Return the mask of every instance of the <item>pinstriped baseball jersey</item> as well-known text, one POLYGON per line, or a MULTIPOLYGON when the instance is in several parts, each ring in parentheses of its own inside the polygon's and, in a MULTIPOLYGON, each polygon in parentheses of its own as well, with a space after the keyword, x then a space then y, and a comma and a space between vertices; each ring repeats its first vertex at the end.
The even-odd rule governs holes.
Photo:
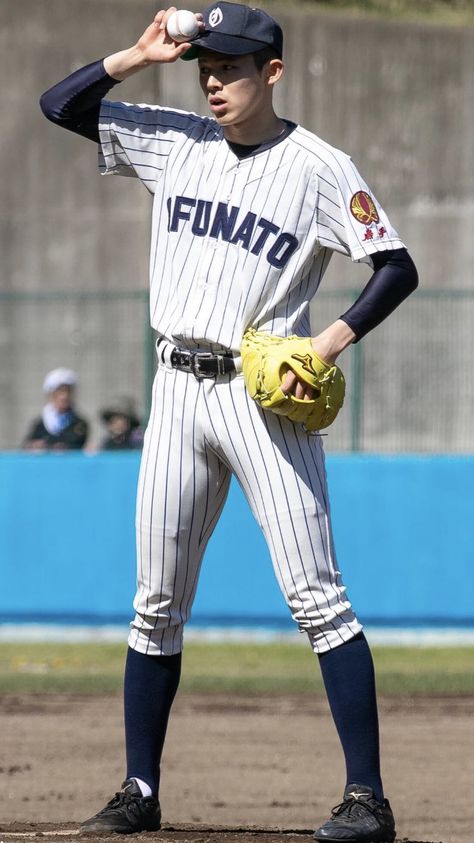
POLYGON ((160 334, 180 346, 195 348, 228 349, 238 353, 243 333, 250 326, 281 335, 310 333, 309 304, 316 292, 333 250, 370 264, 371 252, 405 247, 348 156, 299 126, 272 147, 239 160, 229 146, 215 120, 176 110, 103 101, 99 123, 102 145, 100 165, 101 172, 137 176, 154 196, 150 260, 151 324, 160 334))
POLYGON ((404 247, 347 155, 291 123, 280 139, 239 160, 215 120, 164 108, 102 102, 100 120, 102 172, 137 176, 154 196, 150 261, 151 322, 161 336, 151 415, 145 437, 137 497, 137 592, 134 604, 136 612, 129 639, 130 646, 144 653, 168 655, 181 651, 184 625, 190 614, 205 547, 224 505, 232 472, 237 477, 267 541, 277 580, 296 623, 318 653, 336 647, 362 629, 347 597, 334 555, 322 443, 293 422, 265 411, 249 398, 242 374, 234 373, 202 381, 170 364, 173 346, 239 352, 244 331, 250 326, 284 336, 290 333, 310 335, 309 306, 334 250, 369 263, 371 252, 404 247))

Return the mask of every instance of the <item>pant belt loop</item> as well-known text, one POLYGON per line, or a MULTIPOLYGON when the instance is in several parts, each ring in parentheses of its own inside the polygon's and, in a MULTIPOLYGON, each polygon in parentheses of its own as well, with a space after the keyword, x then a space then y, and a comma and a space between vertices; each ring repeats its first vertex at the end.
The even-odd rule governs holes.
POLYGON ((235 373, 239 375, 242 371, 242 359, 240 355, 234 355, 233 357, 235 368, 235 373))
POLYGON ((158 357, 161 362, 168 368, 172 368, 171 359, 171 354, 174 349, 174 345, 166 340, 162 338, 157 341, 157 347, 158 357))

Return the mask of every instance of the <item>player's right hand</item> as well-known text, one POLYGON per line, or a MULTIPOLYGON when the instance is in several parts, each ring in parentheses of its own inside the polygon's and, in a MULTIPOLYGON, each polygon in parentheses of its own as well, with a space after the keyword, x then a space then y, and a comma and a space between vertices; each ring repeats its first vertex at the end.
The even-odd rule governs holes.
MULTIPOLYGON (((154 63, 167 63, 174 62, 190 48, 190 42, 177 43, 167 34, 166 25, 171 15, 176 11, 176 7, 171 7, 166 10, 161 10, 156 14, 155 18, 135 44, 131 47, 108 56, 104 60, 104 67, 107 73, 118 81, 120 81, 154 63)), ((203 16, 197 12, 196 18, 201 28, 204 28, 203 16)))
MULTIPOLYGON (((189 42, 177 44, 168 34, 166 28, 167 22, 172 14, 176 11, 176 7, 171 7, 165 10, 161 10, 156 14, 152 23, 145 31, 138 41, 136 46, 141 52, 144 59, 148 62, 162 62, 167 63, 176 61, 182 55, 186 52, 190 45, 189 42)), ((203 26, 203 19, 201 14, 197 13, 196 18, 201 26, 203 26)))

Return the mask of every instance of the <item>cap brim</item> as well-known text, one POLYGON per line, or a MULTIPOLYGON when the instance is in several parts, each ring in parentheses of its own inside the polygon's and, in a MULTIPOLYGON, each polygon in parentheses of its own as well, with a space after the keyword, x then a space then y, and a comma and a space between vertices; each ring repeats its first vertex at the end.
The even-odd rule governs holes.
POLYGON ((192 41, 192 47, 180 57, 186 61, 192 60, 197 58, 201 49, 206 49, 215 52, 228 55, 243 55, 256 52, 269 46, 267 43, 211 31, 204 33, 200 36, 192 41))

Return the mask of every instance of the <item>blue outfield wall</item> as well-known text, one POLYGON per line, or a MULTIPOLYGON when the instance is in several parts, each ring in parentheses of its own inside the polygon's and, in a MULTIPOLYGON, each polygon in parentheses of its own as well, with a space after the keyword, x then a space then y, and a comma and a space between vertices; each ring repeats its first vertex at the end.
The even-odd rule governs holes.
MULTIPOLYGON (((474 492, 474 457, 416 456, 331 455, 327 462, 337 554, 351 601, 363 621, 382 624, 474 625, 474 492)), ((134 504, 139 461, 137 452, 117 454, 70 454, 40 455, 17 453, 0 453, 0 621, 126 622, 130 619, 135 577, 134 504)), ((285 605, 274 578, 267 548, 238 485, 232 482, 228 501, 205 556, 193 614, 193 623, 291 625, 285 605)))

